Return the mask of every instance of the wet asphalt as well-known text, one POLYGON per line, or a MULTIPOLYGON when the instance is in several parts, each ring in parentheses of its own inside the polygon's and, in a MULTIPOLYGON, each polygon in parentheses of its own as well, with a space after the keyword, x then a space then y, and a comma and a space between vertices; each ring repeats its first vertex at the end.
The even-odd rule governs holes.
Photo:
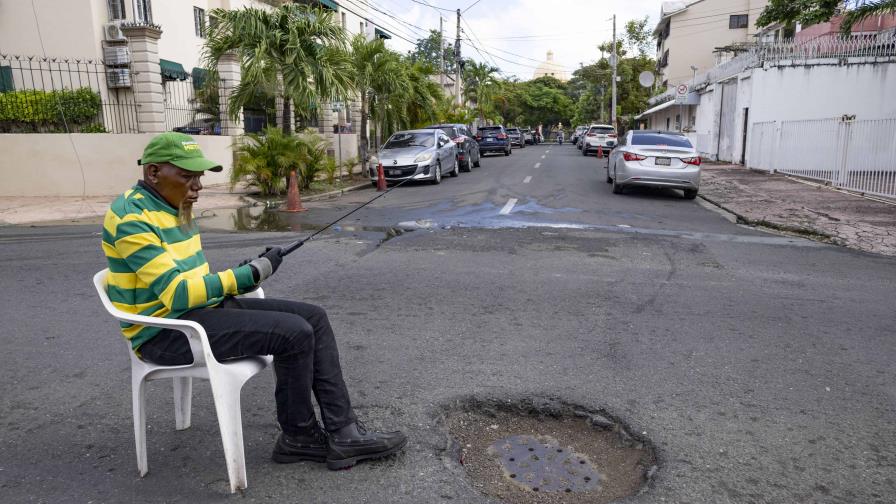
MULTIPOLYGON (((672 190, 640 190, 613 196, 596 157, 584 157, 572 146, 541 145, 483 159, 482 167, 435 185, 401 187, 295 253, 265 285, 267 294, 326 306, 339 339, 345 376, 358 414, 373 428, 403 428, 411 439, 403 455, 334 473, 315 463, 277 465, 269 460, 276 434, 272 373, 262 373, 243 388, 243 420, 249 487, 242 495, 228 495, 224 463, 208 384, 194 385, 193 428, 175 432, 170 383, 153 381, 148 387, 149 475, 139 479, 134 458, 127 354, 113 323, 101 310, 89 278, 103 266, 98 225, 0 228, 0 339, 5 350, 0 355, 0 500, 7 502, 293 502, 352 503, 486 502, 453 459, 440 417, 448 407, 468 399, 561 401, 583 409, 607 411, 654 444, 661 465, 647 491, 628 503, 891 502, 896 494, 896 338, 896 260, 741 227, 672 190)), ((223 269, 259 252, 265 243, 283 243, 307 233, 374 195, 370 188, 335 200, 307 204, 311 211, 297 215, 263 215, 218 211, 201 219, 204 247, 212 268, 223 269), (252 226, 278 232, 246 232, 252 226)))

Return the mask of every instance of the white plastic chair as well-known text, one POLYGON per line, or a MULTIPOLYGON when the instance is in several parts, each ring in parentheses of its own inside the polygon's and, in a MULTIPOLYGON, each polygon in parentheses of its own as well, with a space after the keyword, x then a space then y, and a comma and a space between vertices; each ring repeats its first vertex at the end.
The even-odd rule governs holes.
MULTIPOLYGON (((243 385, 247 380, 267 367, 273 360, 271 356, 252 357, 219 363, 212 354, 206 333, 201 325, 193 321, 153 317, 130 314, 116 308, 111 302, 107 294, 107 268, 94 275, 93 282, 105 309, 118 320, 130 323, 179 330, 187 336, 193 356, 193 363, 188 365, 164 366, 146 362, 137 357, 126 340, 131 361, 133 417, 138 467, 141 478, 148 472, 145 419, 145 383, 150 380, 173 378, 176 430, 189 429, 191 422, 191 402, 192 378, 208 379, 211 387, 220 429, 230 484, 231 492, 247 488, 247 482, 241 420, 240 392, 243 385)), ((243 297, 264 298, 263 290, 259 288, 243 297)))

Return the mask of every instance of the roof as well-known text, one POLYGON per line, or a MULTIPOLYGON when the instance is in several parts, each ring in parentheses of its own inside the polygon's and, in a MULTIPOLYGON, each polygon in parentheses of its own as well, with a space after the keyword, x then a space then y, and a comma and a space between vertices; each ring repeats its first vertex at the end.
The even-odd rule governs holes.
POLYGON ((665 109, 675 105, 674 100, 670 100, 647 110, 634 118, 639 119, 643 117, 665 109))
POLYGON ((705 0, 676 0, 674 1, 666 1, 662 2, 660 19, 654 29, 653 34, 656 35, 661 31, 661 27, 667 23, 671 17, 687 10, 690 6, 705 0))

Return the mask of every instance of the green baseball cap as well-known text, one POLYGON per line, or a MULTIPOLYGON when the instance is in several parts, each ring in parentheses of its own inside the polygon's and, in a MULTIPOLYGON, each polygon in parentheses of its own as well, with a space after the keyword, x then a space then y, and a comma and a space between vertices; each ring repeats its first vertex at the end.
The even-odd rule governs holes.
POLYGON ((144 165, 154 163, 170 163, 182 169, 194 172, 210 171, 219 172, 223 169, 220 164, 205 158, 199 146, 191 136, 176 132, 165 132, 154 137, 145 147, 142 158, 138 161, 138 165, 144 165))

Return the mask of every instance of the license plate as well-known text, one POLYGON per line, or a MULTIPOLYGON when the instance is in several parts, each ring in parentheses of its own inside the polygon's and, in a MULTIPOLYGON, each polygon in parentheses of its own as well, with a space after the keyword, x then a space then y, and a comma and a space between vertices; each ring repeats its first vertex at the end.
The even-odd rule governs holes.
POLYGON ((397 175, 401 175, 401 170, 389 170, 389 174, 394 176, 397 175))
POLYGON ((658 157, 654 160, 656 165, 665 166, 670 166, 671 164, 671 158, 662 157, 658 157))

